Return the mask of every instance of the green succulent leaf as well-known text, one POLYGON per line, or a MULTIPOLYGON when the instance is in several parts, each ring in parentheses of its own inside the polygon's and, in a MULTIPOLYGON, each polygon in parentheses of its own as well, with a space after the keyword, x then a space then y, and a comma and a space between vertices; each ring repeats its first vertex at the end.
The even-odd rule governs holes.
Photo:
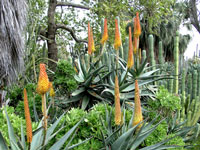
POLYGON ((8 150, 8 148, 4 139, 1 132, 0 133, 0 149, 3 150, 8 150))

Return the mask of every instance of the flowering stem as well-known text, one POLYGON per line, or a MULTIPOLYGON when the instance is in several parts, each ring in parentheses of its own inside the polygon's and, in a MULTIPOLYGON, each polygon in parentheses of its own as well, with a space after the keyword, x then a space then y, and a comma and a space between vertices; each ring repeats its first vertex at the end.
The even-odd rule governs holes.
POLYGON ((47 124, 47 120, 46 107, 46 99, 45 94, 42 94, 42 103, 43 107, 42 105, 43 109, 42 108, 43 112, 43 122, 44 134, 42 146, 43 145, 45 144, 46 136, 47 124))
POLYGON ((32 149, 31 148, 31 143, 28 143, 28 150, 32 149))

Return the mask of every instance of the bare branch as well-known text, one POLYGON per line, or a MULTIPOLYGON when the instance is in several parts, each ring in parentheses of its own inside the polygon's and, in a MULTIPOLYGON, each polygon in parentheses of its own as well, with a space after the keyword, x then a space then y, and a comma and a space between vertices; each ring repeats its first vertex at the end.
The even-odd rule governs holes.
POLYGON ((78 39, 75 34, 72 28, 68 27, 63 24, 57 24, 56 26, 56 30, 59 29, 63 29, 69 32, 70 32, 71 35, 75 41, 79 43, 82 42, 87 43, 87 41, 86 40, 78 39))
POLYGON ((90 7, 78 4, 71 3, 67 2, 57 2, 57 5, 55 6, 66 6, 71 7, 84 9, 89 10, 90 8, 90 7))

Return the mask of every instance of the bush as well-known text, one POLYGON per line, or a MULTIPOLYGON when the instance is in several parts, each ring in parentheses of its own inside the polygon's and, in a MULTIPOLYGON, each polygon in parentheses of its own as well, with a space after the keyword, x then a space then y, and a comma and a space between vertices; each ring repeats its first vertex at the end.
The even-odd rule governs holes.
POLYGON ((7 92, 8 92, 6 96, 6 99, 10 99, 10 101, 9 105, 15 107, 16 107, 19 101, 23 100, 22 94, 23 92, 22 88, 18 87, 20 86, 14 85, 11 87, 10 86, 8 90, 7 88, 7 92))
MULTIPOLYGON (((169 134, 167 133, 168 129, 168 126, 165 120, 164 122, 163 122, 159 125, 158 126, 153 133, 148 136, 145 140, 145 146, 149 146, 160 142, 163 140, 171 138, 175 136, 175 134, 169 134)), ((174 138, 166 143, 165 145, 170 145, 185 146, 185 142, 184 142, 182 137, 178 136, 174 138)), ((184 148, 182 147, 178 148, 174 148, 171 150, 184 150, 184 148)))
POLYGON ((181 105, 181 101, 180 97, 177 96, 172 94, 173 93, 169 93, 167 89, 166 89, 162 86, 161 86, 156 94, 156 100, 149 100, 148 102, 148 106, 150 111, 153 110, 157 110, 152 112, 152 116, 150 117, 154 118, 155 113, 158 113, 165 117, 173 115, 174 112, 181 109, 182 108, 181 105))
MULTIPOLYGON (((14 108, 12 107, 8 107, 7 105, 6 109, 12 125, 13 125, 14 133, 16 133, 16 135, 20 137, 21 135, 21 124, 23 125, 23 129, 25 136, 26 134, 26 128, 25 130, 26 125, 25 120, 25 116, 21 117, 17 115, 14 112, 14 108)), ((4 110, 4 108, 1 108, 0 111, 0 130, 8 145, 10 145, 9 141, 8 129, 6 117, 4 110)), ((37 124, 33 122, 32 123, 32 127, 34 131, 37 127, 37 124)))
POLYGON ((74 80, 75 71, 70 62, 69 62, 65 60, 59 60, 57 66, 54 77, 54 83, 55 87, 59 89, 61 92, 61 93, 69 95, 69 94, 77 88, 77 84, 75 78, 74 80))

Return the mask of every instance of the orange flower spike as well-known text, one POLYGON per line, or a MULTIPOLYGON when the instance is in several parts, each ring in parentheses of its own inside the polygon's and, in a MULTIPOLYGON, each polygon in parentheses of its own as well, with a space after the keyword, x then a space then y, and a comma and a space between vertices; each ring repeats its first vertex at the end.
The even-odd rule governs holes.
POLYGON ((104 19, 104 31, 101 42, 102 46, 108 39, 108 34, 107 23, 107 19, 104 19))
POLYGON ((92 53, 92 47, 91 34, 90 27, 90 23, 88 21, 88 54, 91 55, 92 53))
POLYGON ((50 95, 51 97, 55 97, 55 93, 52 82, 50 82, 50 95))
MULTIPOLYGON (((133 126, 134 126, 141 122, 142 120, 143 122, 143 119, 141 105, 139 92, 139 88, 137 78, 135 81, 135 101, 134 99, 135 103, 134 115, 133 122, 133 126)), ((143 125, 141 124, 141 125, 137 127, 139 128, 143 125)))
POLYGON ((132 67, 134 63, 133 60, 133 51, 132 38, 131 27, 129 27, 129 51, 128 55, 127 68, 131 68, 132 67))
POLYGON ((121 45, 121 41, 119 29, 118 25, 118 21, 119 20, 115 19, 115 39, 114 46, 115 50, 118 50, 121 45))
POLYGON ((43 94, 45 94, 48 90, 49 92, 49 87, 50 89, 49 85, 49 81, 48 76, 46 72, 45 64, 40 64, 40 71, 39 78, 38 82, 37 89, 36 89, 38 93, 42 95, 43 94))
POLYGON ((120 100, 119 87, 118 82, 118 78, 116 74, 115 79, 115 123, 116 125, 120 125, 121 121, 121 115, 120 100))
POLYGON ((137 49, 138 45, 137 41, 138 43, 138 39, 134 36, 133 47, 133 51, 136 56, 137 53, 137 49))
POLYGON ((25 113, 26 127, 27 138, 27 142, 30 143, 32 142, 32 127, 30 114, 28 102, 27 93, 26 89, 24 87, 24 92, 23 90, 24 96, 24 109, 25 113))
POLYGON ((141 28, 140 23, 139 14, 140 13, 136 12, 136 18, 134 20, 134 36, 138 38, 139 38, 139 37, 141 34, 141 28))
POLYGON ((93 53, 95 50, 95 46, 94 41, 92 28, 90 28, 90 34, 91 38, 90 36, 91 42, 91 52, 93 53))

